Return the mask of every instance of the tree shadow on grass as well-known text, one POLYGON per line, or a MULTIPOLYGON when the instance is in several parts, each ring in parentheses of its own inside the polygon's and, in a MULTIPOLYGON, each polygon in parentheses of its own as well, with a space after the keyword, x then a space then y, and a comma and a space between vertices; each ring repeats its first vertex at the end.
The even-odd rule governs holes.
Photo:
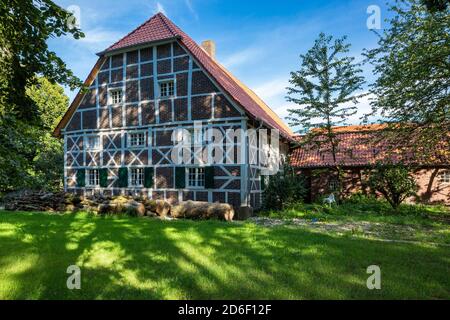
POLYGON ((447 248, 422 246, 410 244, 396 244, 318 234, 291 228, 266 228, 248 224, 230 224, 214 221, 162 221, 143 218, 98 217, 86 215, 31 215, 18 214, 6 218, 0 214, 0 219, 11 225, 20 225, 20 235, 0 232, 0 245, 7 255, 0 256, 0 268, 14 269, 12 257, 19 256, 28 263, 8 274, 8 281, 15 284, 9 293, 3 293, 0 278, 0 297, 9 298, 54 299, 275 299, 429 298, 449 298, 450 287, 449 278, 450 255, 447 248), (368 290, 366 286, 366 268, 371 264, 380 265, 382 272, 382 290, 368 290), (70 290, 66 288, 67 267, 73 264, 80 266, 82 274, 82 290, 70 290))

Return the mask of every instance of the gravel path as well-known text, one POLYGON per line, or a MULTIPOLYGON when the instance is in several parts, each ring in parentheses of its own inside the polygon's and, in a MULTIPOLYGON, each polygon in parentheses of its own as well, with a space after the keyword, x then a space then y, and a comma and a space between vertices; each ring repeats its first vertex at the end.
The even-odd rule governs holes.
POLYGON ((290 219, 280 219, 264 217, 252 217, 246 220, 265 227, 288 226, 295 226, 307 228, 314 231, 323 232, 331 232, 342 235, 348 234, 373 238, 377 240, 389 242, 420 243, 424 243, 436 245, 450 246, 450 244, 442 243, 437 243, 430 241, 417 240, 416 235, 417 232, 440 232, 437 230, 422 226, 417 228, 409 225, 402 225, 387 223, 382 223, 363 221, 336 221, 330 222, 296 218, 290 219))

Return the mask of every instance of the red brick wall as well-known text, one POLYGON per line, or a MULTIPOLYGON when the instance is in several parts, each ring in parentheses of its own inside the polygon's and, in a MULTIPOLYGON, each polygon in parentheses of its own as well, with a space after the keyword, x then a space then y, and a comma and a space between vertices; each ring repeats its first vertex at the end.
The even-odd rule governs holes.
MULTIPOLYGON (((431 168, 421 169, 416 171, 413 175, 419 188, 417 193, 417 197, 413 197, 408 200, 408 202, 438 203, 450 204, 450 184, 443 184, 438 181, 438 173, 445 169, 431 168)), ((319 170, 305 170, 302 172, 311 177, 311 192, 312 200, 318 200, 322 195, 327 195, 332 192, 328 188, 328 181, 334 177, 333 171, 319 170)), ((343 188, 344 195, 347 197, 356 192, 370 192, 370 190, 364 188, 364 184, 363 182, 366 178, 364 174, 364 169, 357 168, 345 170, 343 188)))
POLYGON ((433 203, 443 203, 450 204, 450 184, 445 184, 438 181, 439 172, 440 172, 446 169, 439 169, 435 168, 433 169, 423 169, 419 170, 414 174, 415 178, 418 183, 419 187, 418 193, 419 201, 433 203))

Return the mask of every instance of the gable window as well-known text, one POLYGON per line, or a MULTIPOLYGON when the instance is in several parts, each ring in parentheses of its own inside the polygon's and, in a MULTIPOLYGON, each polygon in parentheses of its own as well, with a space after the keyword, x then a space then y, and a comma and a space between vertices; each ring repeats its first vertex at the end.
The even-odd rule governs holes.
POLYGON ((118 104, 122 103, 122 90, 120 89, 109 90, 110 96, 110 103, 113 104, 118 104))
POLYGON ((204 168, 188 168, 188 186, 191 187, 204 187, 205 185, 205 172, 204 168))
POLYGON ((86 149, 91 150, 96 150, 100 148, 100 137, 96 135, 86 136, 86 149))
POLYGON ((442 171, 444 172, 440 172, 439 177, 439 183, 444 184, 449 184, 450 182, 450 171, 442 171))
POLYGON ((144 169, 142 168, 132 168, 131 171, 131 185, 134 186, 143 186, 144 182, 144 169))
POLYGON ((129 147, 138 147, 145 146, 145 133, 143 132, 140 132, 136 133, 130 133, 129 136, 129 147))
POLYGON ((174 81, 172 80, 168 81, 161 82, 159 83, 160 89, 160 97, 169 97, 174 96, 175 93, 174 88, 174 81))
POLYGON ((88 186, 99 186, 99 170, 97 169, 92 169, 88 170, 88 186))

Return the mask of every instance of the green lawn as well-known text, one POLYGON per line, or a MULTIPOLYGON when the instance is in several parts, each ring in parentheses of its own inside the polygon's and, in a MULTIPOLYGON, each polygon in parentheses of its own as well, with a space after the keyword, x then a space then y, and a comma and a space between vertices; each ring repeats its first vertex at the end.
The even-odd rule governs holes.
POLYGON ((74 214, 16 213, 0 211, 0 299, 249 299, 376 299, 385 298, 412 299, 417 298, 450 299, 450 247, 399 243, 386 243, 370 240, 336 236, 287 227, 266 228, 249 223, 229 223, 214 221, 163 221, 145 218, 103 217, 80 213, 74 214), (382 290, 368 290, 366 286, 366 268, 373 264, 381 266, 382 290), (73 264, 80 265, 82 274, 82 290, 66 289, 67 267, 73 264))

